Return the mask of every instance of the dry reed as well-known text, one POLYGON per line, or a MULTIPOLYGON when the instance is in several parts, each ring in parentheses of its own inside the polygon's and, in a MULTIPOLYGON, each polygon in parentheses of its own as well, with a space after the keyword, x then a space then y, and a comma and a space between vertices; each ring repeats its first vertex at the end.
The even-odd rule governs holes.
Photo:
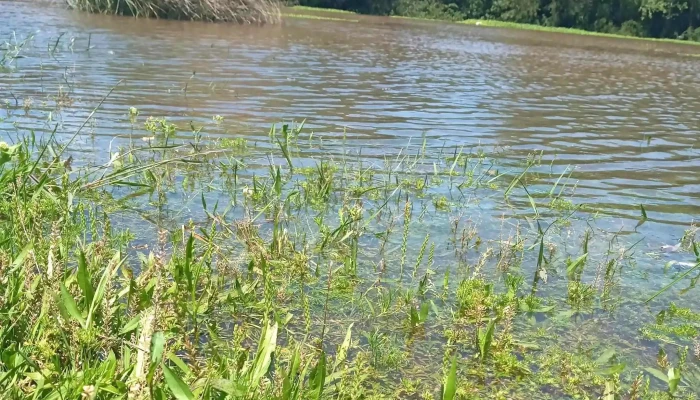
POLYGON ((70 8, 93 13, 113 14, 140 17, 158 18, 184 20, 197 20, 213 22, 230 22, 256 24, 280 23, 281 19, 280 3, 276 0, 65 0, 70 8))

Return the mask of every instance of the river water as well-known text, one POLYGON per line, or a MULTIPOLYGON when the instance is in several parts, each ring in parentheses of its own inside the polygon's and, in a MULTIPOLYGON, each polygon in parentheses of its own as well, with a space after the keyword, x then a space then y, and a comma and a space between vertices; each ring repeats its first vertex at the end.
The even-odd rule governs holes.
MULTIPOLYGON (((431 146, 506 146, 512 159, 521 159, 531 152, 544 151, 544 161, 557 172, 571 165, 579 200, 617 217, 638 217, 640 203, 645 205, 651 220, 668 225, 686 226, 700 215, 700 60, 700 48, 685 45, 477 27, 336 14, 348 21, 287 18, 281 26, 239 26, 142 20, 75 13, 34 3, 0 1, 3 17, 0 38, 10 41, 34 34, 34 41, 51 45, 63 33, 56 50, 27 46, 13 71, 0 73, 0 98, 11 102, 50 95, 57 85, 72 91, 73 113, 62 116, 64 124, 76 124, 112 86, 122 81, 98 116, 96 136, 106 140, 118 135, 127 107, 136 106, 143 114, 167 116, 175 120, 207 119, 217 114, 248 128, 249 135, 266 134, 265 127, 276 121, 308 118, 308 126, 318 132, 345 132, 351 143, 364 148, 366 154, 390 152, 425 134, 431 146), (92 49, 86 52, 88 36, 92 49)), ((680 230, 669 228, 676 237, 680 230)))

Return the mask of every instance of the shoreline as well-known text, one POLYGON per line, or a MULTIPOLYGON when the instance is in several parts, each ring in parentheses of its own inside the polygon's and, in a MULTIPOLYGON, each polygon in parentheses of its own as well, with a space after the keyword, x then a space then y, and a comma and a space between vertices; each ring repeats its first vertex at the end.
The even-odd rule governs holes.
MULTIPOLYGON (((599 37, 618 39, 623 39, 695 46, 700 46, 700 42, 679 39, 630 36, 621 34, 591 31, 576 28, 554 27, 532 24, 480 19, 469 19, 458 21, 445 20, 432 18, 415 17, 395 15, 391 15, 387 18, 401 19, 419 21, 466 25, 482 27, 546 32, 599 37)), ((369 14, 359 14, 351 11, 325 8, 318 8, 307 6, 291 6, 289 10, 316 12, 323 12, 352 15, 357 16, 363 15, 374 16, 369 14)), ((283 17, 317 19, 359 22, 355 19, 337 18, 293 13, 282 13, 283 17)))

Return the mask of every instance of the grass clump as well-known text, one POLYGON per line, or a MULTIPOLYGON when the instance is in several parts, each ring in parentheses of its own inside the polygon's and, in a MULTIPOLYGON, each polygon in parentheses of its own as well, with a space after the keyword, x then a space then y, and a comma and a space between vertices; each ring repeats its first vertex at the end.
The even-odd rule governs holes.
POLYGON ((274 0, 66 0, 70 8, 88 12, 97 13, 123 15, 138 17, 184 20, 198 20, 212 22, 229 22, 258 24, 279 23, 281 19, 280 4, 274 0))

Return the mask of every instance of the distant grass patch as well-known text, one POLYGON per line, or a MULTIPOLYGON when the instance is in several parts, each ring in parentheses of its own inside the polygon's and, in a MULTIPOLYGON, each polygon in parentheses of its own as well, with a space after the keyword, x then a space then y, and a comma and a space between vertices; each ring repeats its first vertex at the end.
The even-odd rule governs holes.
POLYGON ((508 22, 493 20, 485 20, 467 19, 458 23, 477 26, 494 27, 512 29, 518 29, 572 34, 625 39, 630 39, 660 42, 681 44, 700 45, 700 42, 689 41, 685 40, 661 38, 652 38, 632 36, 610 33, 605 33, 572 28, 557 27, 553 27, 531 24, 508 22))
POLYGON ((355 23, 360 21, 356 19, 344 18, 338 18, 322 16, 316 15, 306 14, 284 13, 282 15, 283 18, 289 18, 310 19, 317 20, 336 21, 355 22, 355 23))
POLYGON ((420 17, 401 16, 399 15, 391 15, 390 18, 399 19, 403 19, 417 21, 441 22, 452 22, 446 20, 434 18, 420 17))
POLYGON ((318 11, 337 13, 350 14, 356 14, 356 13, 352 11, 335 9, 329 8, 321 8, 306 6, 302 6, 298 5, 296 6, 290 7, 296 10, 318 11))

